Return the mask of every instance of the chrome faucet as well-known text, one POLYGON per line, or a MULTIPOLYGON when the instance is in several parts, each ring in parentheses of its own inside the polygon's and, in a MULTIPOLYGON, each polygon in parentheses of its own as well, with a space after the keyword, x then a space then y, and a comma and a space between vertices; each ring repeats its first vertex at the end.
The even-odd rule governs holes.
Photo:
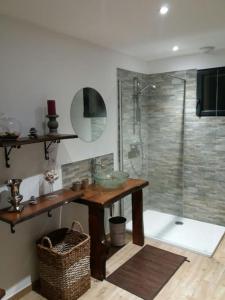
POLYGON ((101 162, 97 162, 96 158, 92 158, 91 161, 91 175, 92 183, 95 183, 94 176, 95 173, 96 175, 97 171, 97 167, 100 167, 100 169, 104 168, 104 164, 100 161, 101 162))

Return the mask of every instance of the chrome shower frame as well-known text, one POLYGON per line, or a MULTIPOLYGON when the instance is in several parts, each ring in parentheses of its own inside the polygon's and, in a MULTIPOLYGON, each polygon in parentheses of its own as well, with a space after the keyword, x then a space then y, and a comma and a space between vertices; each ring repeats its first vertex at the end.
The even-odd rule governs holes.
MULTIPOLYGON (((118 157, 119 168, 122 172, 124 170, 123 159, 123 139, 122 120, 122 112, 123 114, 122 107, 122 84, 121 80, 119 80, 117 81, 118 87, 118 152, 119 150, 118 157)), ((122 198, 119 202, 119 212, 120 216, 124 216, 124 203, 122 198)))

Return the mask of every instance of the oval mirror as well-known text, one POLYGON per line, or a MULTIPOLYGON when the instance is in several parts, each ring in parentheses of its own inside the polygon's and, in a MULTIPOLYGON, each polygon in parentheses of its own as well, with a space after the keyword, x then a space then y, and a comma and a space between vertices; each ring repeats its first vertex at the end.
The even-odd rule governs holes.
POLYGON ((105 128, 107 115, 105 103, 102 97, 97 90, 89 87, 86 87, 79 90, 74 97, 71 106, 70 115, 72 126, 75 132, 78 136, 80 138, 84 141, 89 142, 96 141, 102 134, 105 128))

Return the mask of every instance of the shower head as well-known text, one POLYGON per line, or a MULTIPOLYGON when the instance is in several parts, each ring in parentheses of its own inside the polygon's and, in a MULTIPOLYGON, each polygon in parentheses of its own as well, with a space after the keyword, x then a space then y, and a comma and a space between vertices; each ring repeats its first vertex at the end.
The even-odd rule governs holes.
POLYGON ((142 88, 140 86, 140 82, 138 78, 136 77, 135 76, 133 80, 134 86, 134 90, 136 95, 141 95, 143 91, 149 88, 150 88, 154 90, 158 87, 157 86, 155 83, 151 82, 142 88))
POLYGON ((141 89, 139 89, 139 94, 143 94, 141 93, 148 88, 154 89, 153 90, 157 88, 157 85, 154 83, 150 83, 148 84, 144 87, 141 89))

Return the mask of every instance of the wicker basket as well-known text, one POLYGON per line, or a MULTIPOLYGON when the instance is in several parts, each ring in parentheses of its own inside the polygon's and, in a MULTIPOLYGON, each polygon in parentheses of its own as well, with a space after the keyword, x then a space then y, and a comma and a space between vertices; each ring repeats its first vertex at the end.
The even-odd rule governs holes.
POLYGON ((74 300, 78 298, 90 288, 90 237, 84 233, 80 223, 74 221, 71 229, 63 228, 50 233, 48 235, 37 241, 37 251, 39 259, 40 269, 41 292, 47 299, 54 300, 74 300), (79 230, 75 231, 74 228, 75 225, 79 227, 79 230))

